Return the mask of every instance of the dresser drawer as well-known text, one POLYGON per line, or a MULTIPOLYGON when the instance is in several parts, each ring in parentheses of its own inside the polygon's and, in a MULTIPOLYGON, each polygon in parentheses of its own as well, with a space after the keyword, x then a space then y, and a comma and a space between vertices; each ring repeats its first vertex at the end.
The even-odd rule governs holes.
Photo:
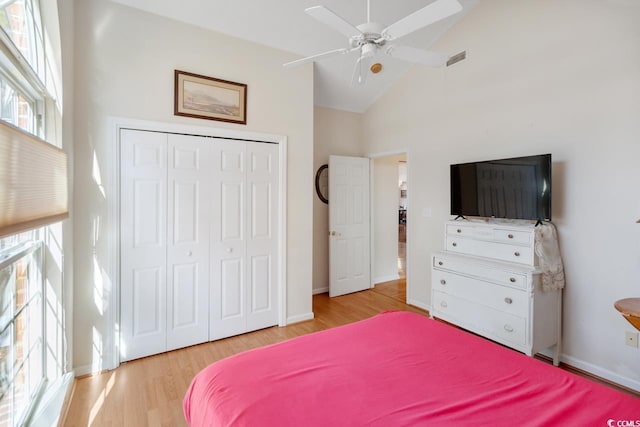
POLYGON ((529 312, 530 294, 523 290, 511 288, 459 275, 449 272, 437 270, 433 270, 432 275, 432 289, 436 291, 444 292, 451 295, 476 302, 483 305, 521 317, 529 317, 529 312))
POLYGON ((432 315, 446 320, 450 320, 466 329, 479 333, 488 337, 522 346, 526 346, 526 319, 448 294, 433 290, 432 295, 432 315))
POLYGON ((498 243, 488 242, 477 242, 476 249, 478 255, 495 259, 527 265, 536 265, 533 247, 524 247, 498 243))
POLYGON ((446 250, 449 251, 458 253, 476 255, 476 245, 477 241, 470 239, 463 238, 456 236, 446 236, 446 250))
POLYGON ((492 235, 492 240, 502 243, 506 243, 510 244, 527 246, 533 243, 534 239, 534 231, 522 231, 500 228, 494 228, 492 235))
POLYGON ((446 235, 469 237, 473 237, 474 233, 474 227, 470 225, 464 225, 450 224, 446 226, 446 235))
POLYGON ((528 285, 527 275, 525 274, 506 271, 495 267, 491 267, 480 264, 470 262, 467 260, 451 259, 436 255, 433 258, 433 266, 437 269, 442 269, 476 277, 485 280, 508 286, 517 287, 523 289, 527 289, 528 285))
POLYGON ((519 246, 500 243, 459 238, 455 236, 447 236, 446 241, 446 250, 453 252, 478 256, 527 265, 536 265, 535 255, 532 247, 519 246))

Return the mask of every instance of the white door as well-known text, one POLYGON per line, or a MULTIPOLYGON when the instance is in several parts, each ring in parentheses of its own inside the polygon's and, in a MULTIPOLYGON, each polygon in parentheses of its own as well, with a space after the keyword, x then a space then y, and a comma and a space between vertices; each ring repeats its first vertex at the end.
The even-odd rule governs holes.
POLYGON ((245 187, 245 143, 212 142, 212 171, 215 184, 211 190, 211 198, 213 206, 212 214, 210 267, 211 287, 210 305, 211 309, 210 328, 210 340, 218 339, 246 332, 246 310, 245 233, 246 192, 245 187))
POLYGON ((246 153, 248 162, 246 175, 247 205, 246 227, 247 231, 246 247, 247 273, 247 332, 274 325, 278 323, 277 312, 278 251, 278 234, 279 166, 278 145, 262 143, 248 143, 246 153))
POLYGON ((367 289, 371 287, 370 272, 370 248, 369 159, 365 158, 337 156, 330 156, 329 167, 329 220, 330 280, 329 293, 331 297, 367 289))
POLYGON ((167 281, 167 351, 208 341, 209 333, 209 231, 211 204, 206 191, 212 182, 210 169, 211 157, 207 139, 203 137, 169 134, 168 139, 168 196, 167 281))
POLYGON ((129 130, 122 130, 121 137, 121 337, 121 359, 125 361, 157 353, 166 351, 166 270, 167 248, 167 134, 129 130))
POLYGON ((275 325, 278 320, 279 236, 279 198, 280 170, 278 145, 132 130, 121 130, 121 360, 129 360, 275 325))
POLYGON ((219 141, 212 144, 213 170, 215 186, 212 190, 213 211, 211 237, 211 308, 210 339, 218 339, 270 326, 277 324, 278 230, 279 171, 278 158, 278 145, 272 144, 219 141))

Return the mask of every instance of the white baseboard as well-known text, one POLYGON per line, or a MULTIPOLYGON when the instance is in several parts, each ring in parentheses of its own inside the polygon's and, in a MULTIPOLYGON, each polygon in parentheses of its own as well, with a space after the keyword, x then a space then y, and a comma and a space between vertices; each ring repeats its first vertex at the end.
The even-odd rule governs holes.
POLYGON ((407 304, 411 305, 430 312, 431 308, 430 306, 414 299, 409 299, 408 297, 407 302, 407 304))
POLYGON ((383 276, 375 278, 374 279, 374 284, 377 284, 395 280, 397 280, 401 277, 397 274, 393 275, 383 276))
POLYGON ((312 294, 315 295, 323 293, 328 293, 329 291, 329 287, 324 287, 322 288, 315 288, 312 290, 312 294))
POLYGON ((299 315, 291 316, 287 318, 287 325, 294 323, 302 322, 303 321, 310 320, 314 319, 314 313, 312 312, 311 312, 299 315))
POLYGON ((73 370, 75 377, 79 377, 99 372, 94 370, 92 365, 88 364, 90 365, 84 365, 76 367, 73 370))
POLYGON ((592 364, 577 358, 563 354, 562 353, 560 360, 566 364, 615 383, 640 392, 640 381, 634 380, 620 375, 607 369, 592 364))

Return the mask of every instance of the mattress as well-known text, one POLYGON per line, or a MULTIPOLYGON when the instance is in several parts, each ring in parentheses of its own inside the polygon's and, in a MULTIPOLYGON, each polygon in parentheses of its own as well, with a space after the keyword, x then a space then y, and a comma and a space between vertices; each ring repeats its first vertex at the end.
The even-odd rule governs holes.
POLYGON ((385 312, 369 319, 241 353, 212 364, 194 378, 184 398, 183 407, 186 419, 191 426, 461 426, 585 426, 640 425, 640 399, 588 380, 461 330, 410 312, 385 312), (615 424, 630 421, 638 424, 615 424))

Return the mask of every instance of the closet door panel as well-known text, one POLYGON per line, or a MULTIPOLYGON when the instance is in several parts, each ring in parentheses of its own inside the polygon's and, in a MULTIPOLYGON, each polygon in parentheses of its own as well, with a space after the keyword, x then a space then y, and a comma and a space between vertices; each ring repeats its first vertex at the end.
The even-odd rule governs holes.
POLYGON ((246 241, 247 276, 250 281, 247 291, 247 330, 256 330, 277 324, 277 312, 276 303, 277 299, 278 243, 278 213, 279 190, 278 184, 279 180, 278 146, 274 144, 254 143, 247 143, 247 150, 246 155, 248 162, 246 177, 248 192, 247 199, 248 213, 246 217, 247 236, 246 241))
POLYGON ((211 183, 211 173, 208 166, 212 160, 206 138, 193 136, 169 134, 168 139, 168 207, 167 290, 167 351, 207 341, 209 336, 209 224, 211 205, 205 190, 211 183))
POLYGON ((220 261, 221 279, 221 291, 220 295, 221 307, 221 320, 229 321, 230 320, 243 320, 244 314, 243 305, 244 307, 244 301, 242 289, 243 277, 243 263, 241 258, 228 258, 220 261))
POLYGON ((121 357, 124 361, 162 352, 166 350, 166 251, 167 245, 166 222, 167 200, 166 159, 167 135, 159 133, 129 130, 121 130, 121 181, 121 261, 121 357))
POLYGON ((251 270, 250 303, 249 312, 253 315, 270 311, 273 307, 273 301, 271 291, 272 287, 271 278, 272 257, 268 255, 256 256, 251 257, 251 270))

